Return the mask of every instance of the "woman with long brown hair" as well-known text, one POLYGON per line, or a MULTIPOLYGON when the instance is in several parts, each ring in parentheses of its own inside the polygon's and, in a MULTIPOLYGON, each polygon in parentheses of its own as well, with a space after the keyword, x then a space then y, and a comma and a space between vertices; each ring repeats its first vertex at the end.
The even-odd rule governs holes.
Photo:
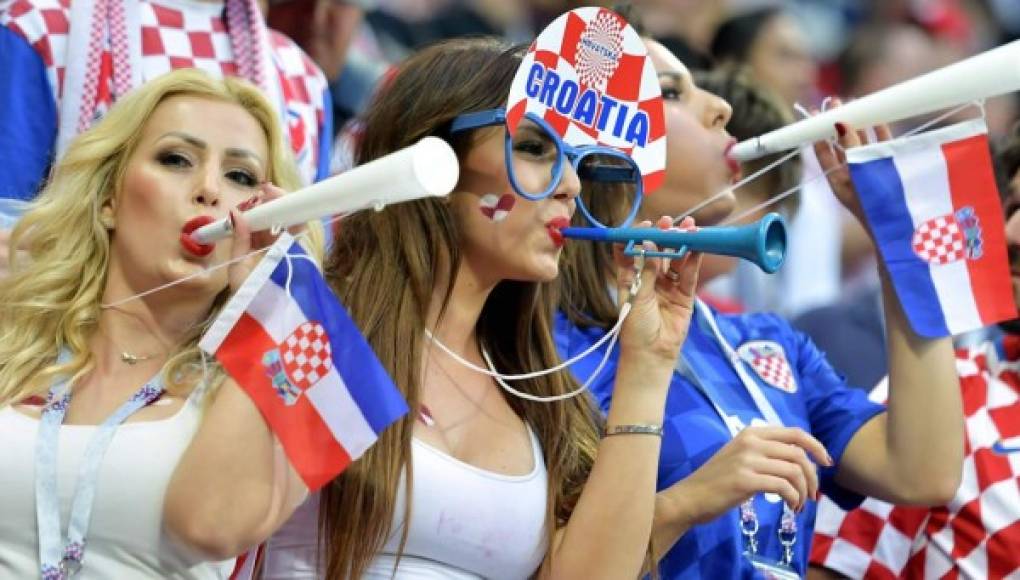
MULTIPOLYGON (((491 39, 449 41, 421 51, 402 66, 368 111, 357 161, 362 164, 434 134, 450 141, 461 161, 460 183, 448 200, 420 200, 344 219, 325 267, 327 277, 408 400, 412 414, 389 429, 363 458, 321 492, 319 512, 321 548, 318 567, 305 556, 306 571, 330 578, 527 578, 632 578, 640 575, 649 543, 664 394, 674 359, 686 333, 698 258, 673 267, 683 274, 677 283, 664 278, 664 263, 649 260, 640 272, 638 292, 629 294, 635 270, 620 260, 621 298, 633 304, 619 337, 621 357, 615 379, 619 394, 602 429, 599 413, 585 393, 567 398, 578 387, 566 372, 515 382, 524 399, 499 390, 498 381, 458 363, 454 356, 513 375, 553 367, 557 359, 551 336, 554 304, 548 283, 557 277, 563 238, 559 231, 574 212, 580 181, 568 163, 548 196, 535 202, 514 195, 518 184, 540 192, 551 175, 553 143, 538 134, 513 134, 511 157, 504 158, 505 129, 496 113, 488 123, 477 120, 503 105, 523 53, 491 39), (559 396, 562 400, 541 402, 528 399, 559 396)), ((268 577, 294 577, 301 524, 297 517, 268 547, 265 570, 268 577)), ((304 549, 314 545, 305 508, 304 549)))

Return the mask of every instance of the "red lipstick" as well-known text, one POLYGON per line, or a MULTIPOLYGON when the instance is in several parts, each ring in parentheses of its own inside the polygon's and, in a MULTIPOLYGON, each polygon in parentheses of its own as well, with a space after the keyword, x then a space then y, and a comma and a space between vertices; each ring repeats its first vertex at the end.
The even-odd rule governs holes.
POLYGON ((546 225, 547 231, 554 244, 559 248, 563 246, 565 242, 565 239, 561 232, 562 229, 569 227, 571 221, 566 217, 556 217, 547 222, 546 225))
POLYGON ((216 221, 213 217, 206 215, 201 215, 193 218, 184 224, 181 230, 180 241, 181 246, 188 252, 197 257, 203 257, 209 255, 215 248, 215 244, 202 244, 196 241, 191 237, 191 233, 203 226, 216 221))
POLYGON ((736 139, 731 138, 728 142, 724 150, 724 158, 732 175, 732 182, 736 182, 740 180, 742 176, 742 170, 739 162, 730 155, 733 148, 737 143, 736 139))

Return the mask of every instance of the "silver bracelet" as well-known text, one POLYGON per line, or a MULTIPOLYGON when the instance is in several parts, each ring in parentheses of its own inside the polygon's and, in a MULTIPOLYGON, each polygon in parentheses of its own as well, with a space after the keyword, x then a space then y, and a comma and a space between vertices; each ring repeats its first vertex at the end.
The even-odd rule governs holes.
POLYGON ((648 424, 625 424, 623 425, 607 426, 604 435, 606 437, 617 435, 633 434, 652 435, 662 437, 663 429, 662 425, 648 424))

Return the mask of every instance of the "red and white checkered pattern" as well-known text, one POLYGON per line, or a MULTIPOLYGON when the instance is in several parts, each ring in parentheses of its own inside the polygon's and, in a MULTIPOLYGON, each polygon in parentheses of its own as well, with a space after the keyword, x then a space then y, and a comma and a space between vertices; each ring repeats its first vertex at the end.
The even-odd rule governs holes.
POLYGON ((221 8, 215 5, 205 6, 205 10, 192 10, 186 11, 155 3, 146 2, 139 14, 142 26, 141 39, 143 78, 150 79, 180 68, 197 68, 217 77, 238 75, 238 67, 233 55, 230 38, 227 32, 221 8))
MULTIPOLYGON (((99 97, 99 84, 101 80, 99 75, 89 75, 84 78, 83 98, 81 102, 82 112, 78 122, 77 132, 82 132, 89 128, 93 120, 90 113, 98 108, 96 101, 99 97)), ((91 22, 86 59, 91 62, 99 63, 103 59, 104 45, 104 19, 96 18, 91 22)))
POLYGON ((279 348, 286 372, 293 385, 304 391, 314 385, 332 369, 332 356, 331 346, 325 330, 319 322, 305 322, 286 338, 279 348))
POLYGON ((6 10, 0 13, 0 25, 5 26, 26 40, 40 56, 46 68, 51 87, 55 87, 54 96, 61 94, 66 65, 68 34, 70 30, 69 19, 70 0, 16 0, 9 5, 6 10))
MULTIPOLYGON (((141 28, 141 62, 138 66, 143 82, 180 68, 198 68, 216 77, 237 76, 239 71, 225 21, 223 4, 172 0, 129 0, 137 3, 141 28)), ((323 74, 294 42, 279 33, 269 30, 269 42, 272 60, 281 83, 288 121, 301 129, 284 132, 288 138, 300 133, 301 139, 291 146, 306 183, 315 180, 318 164, 320 132, 325 119, 324 99, 327 83, 323 74)), ((0 16, 0 23, 21 36, 39 53, 46 67, 55 102, 59 103, 64 93, 63 80, 69 57, 68 43, 70 0, 16 0, 0 16)), ((110 52, 109 38, 104 38, 104 65, 94 91, 98 114, 108 109, 117 93, 113 84, 118 64, 110 52)))
POLYGON ((529 49, 512 84, 507 104, 507 124, 513 131, 526 113, 533 113, 541 117, 563 137, 564 141, 574 146, 599 144, 616 148, 625 152, 633 158, 642 172, 645 192, 649 193, 660 186, 664 176, 666 147, 664 111, 658 78, 644 45, 637 33, 616 14, 603 8, 579 8, 560 16, 544 29, 529 49), (533 62, 538 62, 559 76, 579 82, 582 92, 586 86, 610 96, 631 110, 640 109, 647 114, 649 123, 648 140, 643 149, 611 134, 611 123, 603 130, 574 121, 536 99, 526 99, 527 74, 533 62), (582 51, 584 38, 597 41, 605 47, 619 47, 619 59, 606 59, 597 51, 582 51))
POLYGON ((123 2, 115 0, 108 0, 110 35, 110 51, 113 56, 113 82, 116 95, 125 95, 131 88, 131 67, 129 53, 128 28, 126 10, 123 2))
POLYGON ((797 389, 788 363, 782 355, 776 356, 758 357, 751 361, 751 366, 762 378, 766 382, 788 392, 793 392, 797 389))
MULTIPOLYGON (((325 121, 324 95, 328 87, 324 75, 318 67, 303 50, 287 37, 275 31, 271 31, 269 40, 272 51, 272 55, 286 108, 286 122, 285 133, 290 142, 299 166, 310 171, 313 178, 315 169, 318 165, 320 132, 325 121)), ((331 139, 332 135, 324 135, 320 138, 331 139)))
POLYGON ((954 216, 950 214, 926 221, 916 228, 912 238, 912 249, 921 259, 933 264, 946 264, 960 260, 964 258, 966 248, 964 236, 954 216))
POLYGON ((576 56, 576 69, 580 83, 592 87, 601 92, 605 92, 607 82, 617 69, 619 61, 608 56, 602 51, 594 48, 596 46, 608 47, 614 53, 622 53, 623 45, 623 31, 624 23, 609 12, 600 11, 582 33, 575 47, 576 56))
POLYGON ((797 384, 792 370, 781 345, 773 341, 750 341, 737 348, 737 352, 742 359, 748 362, 754 371, 768 384, 789 393, 794 393, 797 389, 797 384))
MULTIPOLYGON (((1020 440, 1020 337, 1006 337, 1006 360, 999 361, 992 343, 957 354, 957 369, 960 376, 964 404, 966 440, 963 480, 954 500, 947 506, 934 508, 898 507, 869 498, 859 508, 846 513, 825 497, 819 505, 811 557, 812 563, 833 569, 852 578, 968 578, 981 579, 1020 578, 1020 452, 999 454, 992 448, 1004 440, 1020 440)), ((886 386, 883 382, 871 397, 883 401, 886 386)))

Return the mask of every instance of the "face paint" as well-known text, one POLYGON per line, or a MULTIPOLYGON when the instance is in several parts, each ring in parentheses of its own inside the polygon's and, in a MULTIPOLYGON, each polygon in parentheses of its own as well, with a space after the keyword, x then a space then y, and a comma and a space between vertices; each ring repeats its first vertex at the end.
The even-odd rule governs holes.
POLYGON ((506 219, 516 203, 516 196, 509 194, 498 195, 489 193, 479 198, 479 206, 482 213, 491 220, 496 223, 501 222, 506 219))

